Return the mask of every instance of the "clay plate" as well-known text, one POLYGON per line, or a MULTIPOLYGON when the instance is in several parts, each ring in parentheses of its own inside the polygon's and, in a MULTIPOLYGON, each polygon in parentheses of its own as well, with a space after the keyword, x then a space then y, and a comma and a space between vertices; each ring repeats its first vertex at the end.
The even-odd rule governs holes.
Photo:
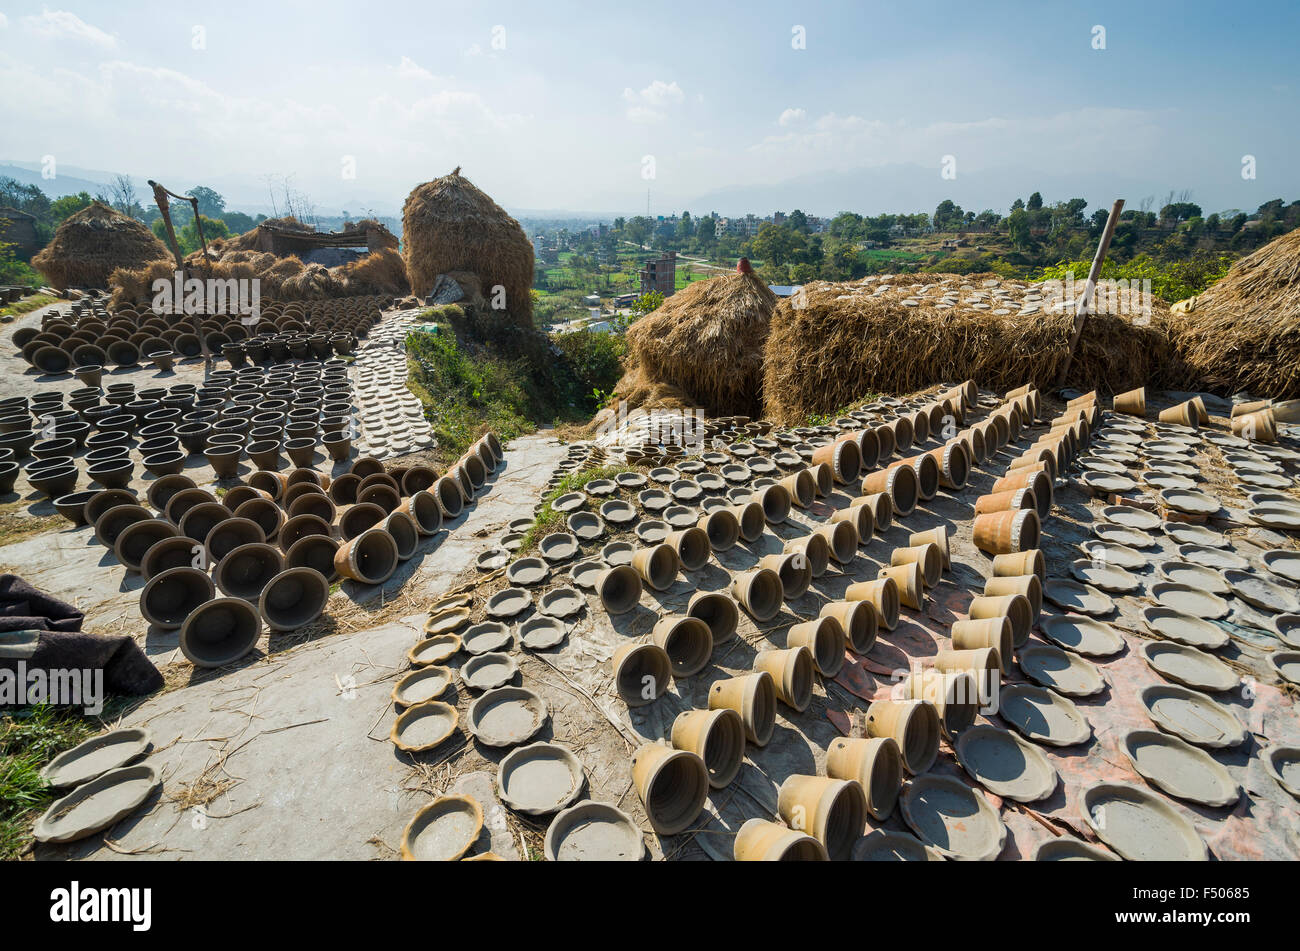
POLYGON ((855 861, 945 861, 944 857, 935 849, 909 834, 881 829, 877 829, 857 840, 852 849, 851 859, 855 861))
POLYGON ((604 503, 600 509, 600 516, 607 523, 620 526, 629 524, 637 519, 637 508, 629 502, 615 499, 604 503))
POLYGON ((1228 538, 1221 533, 1202 525, 1187 523, 1167 522, 1163 524, 1164 533, 1179 545, 1190 545, 1215 548, 1226 548, 1231 544, 1228 538))
POLYGON ((674 499, 688 504, 695 503, 703 495, 703 490, 694 480, 686 479, 673 481, 669 488, 674 499))
POLYGON ((665 510, 663 514, 664 519, 670 527, 680 530, 695 526, 698 520, 698 513, 693 509, 678 505, 674 505, 665 510))
POLYGON ((1036 747, 1008 731, 989 725, 980 724, 971 726, 956 736, 955 751, 959 763, 971 777, 997 796, 1023 802, 1031 802, 1047 797, 1057 788, 1058 776, 1043 754, 1036 747))
POLYGON ((548 861, 640 861, 645 851, 641 830, 630 816, 611 804, 592 801, 585 801, 559 812, 548 827, 544 842, 544 854, 548 861))
MULTIPOLYGON (((542 557, 552 564, 564 561, 574 556, 579 550, 578 541, 573 535, 563 532, 550 533, 541 540, 538 547, 542 557)), ((607 507, 614 503, 606 503, 607 507)))
POLYGON ((676 469, 669 467, 659 467, 648 471, 649 479, 657 483, 667 485, 679 478, 680 473, 676 469))
POLYGON ((483 691, 499 688, 510 682, 518 671, 518 666, 510 655, 503 653, 485 653, 470 658, 460 667, 459 674, 462 682, 468 687, 483 691))
POLYGON ((1090 657, 1106 657, 1119 653, 1124 647, 1123 638, 1109 625, 1089 617, 1073 614, 1043 617, 1040 626, 1047 637, 1062 647, 1090 657))
POLYGON ((582 793, 586 783, 582 765, 570 750, 557 744, 539 742, 515 749, 500 761, 497 779, 498 797, 512 810, 528 815, 545 815, 567 807, 582 793))
POLYGON ((1098 522, 1093 525, 1093 533, 1103 542, 1116 544, 1132 549, 1150 547, 1157 544, 1157 539, 1153 536, 1144 531, 1122 525, 1106 522, 1098 522))
POLYGON ((540 650, 554 647, 563 641, 568 632, 568 627, 559 619, 542 616, 536 616, 523 623, 519 628, 520 639, 523 646, 531 650, 540 650))
POLYGON ((1295 584, 1300 584, 1300 551, 1281 550, 1267 552, 1263 555, 1262 560, 1266 568, 1275 575, 1295 584))
POLYGON ((1218 749, 1241 745, 1246 739, 1247 733, 1233 713, 1204 694, 1184 687, 1172 685, 1150 685, 1139 691, 1139 698, 1153 723, 1162 730, 1175 735, 1195 745, 1218 749))
POLYGON ((461 636, 454 634, 443 634, 421 640, 408 651, 408 658, 413 666, 422 667, 441 663, 455 654, 461 648, 461 636))
POLYGON ((585 604, 585 599, 581 592, 574 588, 562 585, 547 592, 538 600, 538 610, 541 614, 562 619, 569 618, 581 611, 585 604))
POLYGON ((1287 614, 1300 613, 1300 600, 1297 599, 1293 589, 1282 586, 1250 572, 1231 569, 1223 572, 1223 578, 1231 587, 1234 595, 1249 604, 1262 610, 1275 614, 1287 614))
POLYGON ((1289 682, 1300 685, 1300 652, 1294 651, 1278 651, 1267 656, 1267 662, 1278 676, 1289 682))
POLYGON ((1283 614, 1273 618, 1274 631, 1283 642, 1289 646, 1300 648, 1300 614, 1283 614))
POLYGON ((1271 746, 1261 755, 1266 771, 1278 782, 1280 786, 1294 797, 1300 800, 1300 747, 1271 746))
POLYGON ((403 707, 409 706, 435 699, 443 694, 451 684, 452 678, 451 672, 448 668, 439 666, 426 666, 409 672, 395 683, 391 693, 391 698, 396 705, 403 707))
POLYGON ((1222 598, 1185 584, 1162 582, 1151 586, 1151 595, 1162 607, 1208 620, 1216 620, 1224 617, 1231 611, 1228 603, 1222 598))
POLYGON ((672 502, 671 497, 667 492, 657 489, 648 489, 638 494, 638 500, 643 508, 648 512, 652 513, 659 512, 668 507, 672 502))
POLYGON ((593 559, 577 563, 569 571, 570 578, 576 586, 584 590, 593 590, 600 574, 607 569, 607 565, 602 561, 593 559))
POLYGON ((478 655, 507 649, 512 640, 510 629, 503 622, 487 621, 471 626, 462 634, 462 645, 467 652, 473 655, 478 655))
POLYGON ((607 566, 614 567, 630 564, 636 549, 634 545, 629 542, 618 541, 607 544, 601 550, 601 558, 607 566))
POLYGON ((1194 647, 1211 650, 1220 649, 1228 643, 1230 637, 1225 630, 1209 621, 1173 609, 1160 607, 1149 607, 1142 610, 1143 623, 1151 633, 1194 647))
POLYGON ((1154 730, 1134 730, 1121 738, 1120 747, 1135 771, 1155 787, 1172 796, 1207 806, 1222 807, 1236 803, 1240 797, 1241 789, 1223 767, 1206 753, 1176 737, 1154 730))
POLYGON ((1113 593, 1128 593, 1141 587, 1141 581, 1125 569, 1108 562, 1101 563, 1088 559, 1077 559, 1071 563, 1071 574, 1078 580, 1086 585, 1090 585, 1102 591, 1113 593))
POLYGON ((1134 529, 1152 531, 1160 527, 1161 519, 1155 513, 1129 506, 1116 505, 1102 508, 1099 513, 1103 519, 1111 523, 1134 529))
POLYGON ((564 513, 573 511, 581 507, 585 503, 585 498, 583 494, 578 492, 572 492, 560 496, 553 500, 551 504, 552 509, 557 512, 564 513))
POLYGON ((90 781, 111 770, 121 768, 146 752, 151 742, 150 731, 140 728, 123 728, 109 731, 91 738, 55 757, 39 773, 51 786, 65 788, 74 787, 90 781))
POLYGON ((459 629, 469 620, 470 612, 465 606, 450 608, 444 608, 430 613, 423 626, 423 633, 428 637, 451 633, 459 629))
POLYGON ((1103 497, 1113 494, 1122 494, 1134 490, 1137 486, 1136 481, 1125 475, 1120 475, 1104 472, 1089 471, 1084 473, 1080 478, 1081 482, 1096 495, 1103 497))
POLYGON ((1007 830, 1000 817, 984 796, 959 780, 934 774, 922 774, 905 785, 900 800, 903 819, 921 840, 946 856, 957 859, 981 861, 993 861, 1005 847, 1007 830))
POLYGON ((467 715, 467 729, 483 744, 494 747, 514 746, 527 740, 543 727, 548 715, 548 708, 544 698, 522 687, 501 686, 485 693, 470 705, 467 715))
POLYGON ((506 618, 513 617, 525 610, 532 604, 532 598, 528 591, 521 588, 507 588, 498 592, 488 599, 485 610, 488 615, 494 617, 506 618))
POLYGON ((549 568, 542 559, 534 557, 526 557, 512 563, 507 571, 507 579, 514 585, 531 586, 545 581, 549 575, 549 568))
POLYGON ((505 547, 494 547, 483 551, 475 560, 476 567, 481 571, 493 571, 505 566, 510 561, 510 553, 505 547))
POLYGON ((161 776, 153 766, 143 763, 107 771, 95 778, 80 785, 51 805, 35 824, 31 833, 37 842, 56 843, 75 841, 107 828, 134 812, 151 794, 161 781, 161 776))
POLYGON ((1095 616, 1103 616, 1115 610, 1114 602, 1109 596, 1091 587, 1073 581, 1058 579, 1051 579, 1043 587, 1043 597, 1065 610, 1095 616))
POLYGON ((1208 859, 1207 848, 1189 821, 1163 798, 1132 784, 1103 782, 1083 790, 1080 796, 1080 805, 1083 818, 1095 834, 1123 858, 1133 861, 1204 861, 1208 859))
POLYGON ((587 512, 578 512, 568 518, 566 524, 571 534, 580 540, 588 542, 596 540, 604 534, 604 524, 595 514, 587 512))
POLYGON ((663 541, 669 533, 669 527, 665 522, 657 520, 648 520, 639 524, 634 531, 638 538, 647 544, 653 545, 663 541))
POLYGON ((596 479, 587 483, 584 488, 588 495, 598 497, 611 495, 617 490, 618 486, 614 481, 606 479, 596 479))
POLYGON ((1193 689, 1220 692, 1231 690, 1239 684, 1239 677, 1228 667, 1216 658, 1195 648, 1170 641, 1146 641, 1140 649, 1144 660, 1155 671, 1167 680, 1193 689))
POLYGON ((1033 856, 1033 861, 1121 861, 1116 855, 1082 840, 1065 835, 1040 843, 1033 856))
POLYGON ((1001 687, 998 698, 999 715, 1026 738, 1049 746, 1069 746, 1084 742, 1091 736, 1091 726, 1071 701, 1046 689, 1026 684, 1008 684, 1001 687))
POLYGON ((390 731, 390 740, 400 749, 406 752, 420 752, 433 749, 446 740, 455 731, 458 721, 458 714, 456 708, 444 702, 434 700, 409 706, 395 721, 390 731))
POLYGON ((1249 562, 1244 558, 1230 551, 1222 550, 1209 546, 1195 545, 1180 545, 1178 551, 1180 556, 1183 560, 1217 570, 1235 569, 1244 570, 1249 569, 1249 562))
POLYGON ((618 485, 624 489, 631 490, 638 489, 646 485, 647 479, 644 474, 637 472, 623 472, 615 475, 614 480, 618 485))
POLYGON ((1161 562, 1158 568, 1159 575, 1168 581, 1199 589, 1215 595, 1226 595, 1231 593, 1231 588, 1219 573, 1209 568, 1189 562, 1175 561, 1161 562))
POLYGON ((1042 686, 1050 688, 1063 695, 1073 697, 1093 696, 1105 689, 1106 683, 1097 667, 1078 655, 1051 645, 1030 644, 1018 650, 1016 659, 1023 673, 1042 686))
POLYGON ((482 808, 477 801, 467 796, 455 795, 440 797, 419 810, 404 830, 399 849, 404 860, 431 861, 453 861, 459 859, 471 847, 481 834, 483 822, 482 808))
POLYGON ((1135 548, 1122 544, 1093 539, 1082 542, 1080 547, 1092 561, 1127 570, 1142 570, 1150 564, 1151 558, 1141 553, 1135 548))

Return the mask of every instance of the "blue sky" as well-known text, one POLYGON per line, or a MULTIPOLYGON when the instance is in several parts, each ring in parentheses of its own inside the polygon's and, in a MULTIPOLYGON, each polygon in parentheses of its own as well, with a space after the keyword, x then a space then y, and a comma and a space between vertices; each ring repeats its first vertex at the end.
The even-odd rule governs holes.
POLYGON ((625 212, 677 210, 731 213, 800 207, 815 213, 929 209, 948 196, 968 207, 1006 209, 1013 198, 1039 188, 1049 200, 1083 196, 1097 206, 1187 189, 1208 211, 1300 197, 1300 78, 1294 58, 1300 2, 777 3, 719 4, 274 2, 254 3, 16 3, 0 0, 0 48, 21 51, 0 61, 0 159, 34 162, 52 154, 61 164, 159 178, 177 187, 212 183, 239 205, 261 201, 267 175, 288 176, 321 207, 396 211, 412 186, 457 166, 510 208, 625 212), (1255 155, 1257 178, 1240 177, 1245 155, 1255 155), (1095 27, 1105 29, 1105 49, 1094 49, 1095 27), (945 155, 957 177, 940 177, 945 155), (791 44, 802 27, 806 48, 791 44))

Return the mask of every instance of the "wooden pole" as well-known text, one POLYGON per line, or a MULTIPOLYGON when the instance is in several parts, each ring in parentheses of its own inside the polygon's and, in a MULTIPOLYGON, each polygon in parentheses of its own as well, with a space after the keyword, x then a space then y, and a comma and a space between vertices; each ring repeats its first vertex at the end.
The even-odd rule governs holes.
POLYGON ((1097 281, 1119 220, 1124 204, 1124 199, 1116 199, 1111 209, 1076 310, 1072 334, 1065 362, 1057 383, 1058 388, 1064 386, 1076 350, 1090 311, 1097 281))
POLYGON ((183 258, 176 237, 170 215, 168 193, 164 187, 151 180, 147 182, 153 190, 155 201, 159 209, 177 266, 178 270, 184 270, 183 258))

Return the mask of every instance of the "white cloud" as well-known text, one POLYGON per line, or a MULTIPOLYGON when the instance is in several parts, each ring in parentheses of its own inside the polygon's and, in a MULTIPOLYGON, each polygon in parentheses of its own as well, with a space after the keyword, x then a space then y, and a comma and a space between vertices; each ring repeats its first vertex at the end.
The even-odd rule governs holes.
POLYGON ((658 121, 666 118, 668 108, 683 101, 684 93, 676 81, 667 84, 661 80, 654 80, 651 84, 638 92, 628 88, 624 89, 622 98, 628 105, 626 113, 628 119, 639 122, 658 121))
POLYGON ((482 55, 483 51, 481 45, 477 43, 474 43, 466 49, 463 55, 467 57, 476 57, 482 55))
POLYGON ((45 10, 39 15, 30 15, 23 18, 22 22, 25 29, 38 36, 49 39, 72 39, 87 42, 105 49, 114 49, 117 45, 116 37, 82 20, 76 15, 68 11, 55 11, 45 10))
POLYGON ((801 108, 787 108, 780 115, 778 121, 779 125, 786 126, 801 122, 808 116, 805 109, 801 108))
POLYGON ((6 15, 2 12, 0 12, 0 28, 5 28, 8 24, 8 20, 6 15))

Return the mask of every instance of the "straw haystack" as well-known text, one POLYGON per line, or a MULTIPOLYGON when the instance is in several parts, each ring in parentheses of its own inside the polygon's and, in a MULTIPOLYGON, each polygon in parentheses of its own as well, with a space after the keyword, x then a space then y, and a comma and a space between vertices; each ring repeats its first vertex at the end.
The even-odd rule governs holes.
POLYGON ((446 176, 417 186, 409 195, 403 208, 403 236, 406 264, 412 292, 422 298, 428 294, 439 274, 466 270, 475 273, 490 303, 494 297, 492 288, 504 287, 504 307, 518 325, 531 328, 531 290, 534 259, 533 248, 518 222, 457 170, 446 176))
POLYGON ((55 288, 82 287, 107 288, 111 272, 118 268, 140 268, 151 262, 170 259, 169 251, 143 223, 97 201, 67 218, 59 227, 49 245, 32 258, 32 263, 55 288))
POLYGON ((1300 398, 1300 228, 1280 237, 1235 263, 1225 276, 1173 316, 1174 344, 1197 378, 1206 388, 1226 395, 1244 391, 1275 399, 1300 398))
MULTIPOLYGON (((983 276, 929 275, 941 280, 898 283, 892 276, 847 284, 814 283, 797 297, 782 301, 773 316, 765 353, 764 393, 766 414, 784 424, 803 424, 810 416, 831 413, 873 393, 907 393, 947 381, 974 380, 998 392, 1031 382, 1044 389, 1055 385, 1064 363, 1073 326, 1073 309, 1046 306, 1035 286, 983 276)), ((1073 360, 1066 384, 1110 393, 1179 378, 1167 332, 1168 308, 1157 300, 1149 314, 1133 318, 1112 314, 1092 314, 1073 360)))
POLYGON ((628 370, 615 393, 635 407, 654 394, 671 393, 674 401, 679 393, 714 415, 743 414, 757 416, 762 407, 763 347, 777 298, 760 279, 751 273, 740 272, 693 283, 667 299, 660 307, 631 326, 627 334, 629 352, 628 370), (655 385, 664 385, 671 389, 655 391, 655 385))
POLYGON ((390 296, 405 296, 410 292, 405 263, 400 253, 392 248, 383 248, 348 264, 331 269, 343 286, 347 295, 380 294, 390 296))

